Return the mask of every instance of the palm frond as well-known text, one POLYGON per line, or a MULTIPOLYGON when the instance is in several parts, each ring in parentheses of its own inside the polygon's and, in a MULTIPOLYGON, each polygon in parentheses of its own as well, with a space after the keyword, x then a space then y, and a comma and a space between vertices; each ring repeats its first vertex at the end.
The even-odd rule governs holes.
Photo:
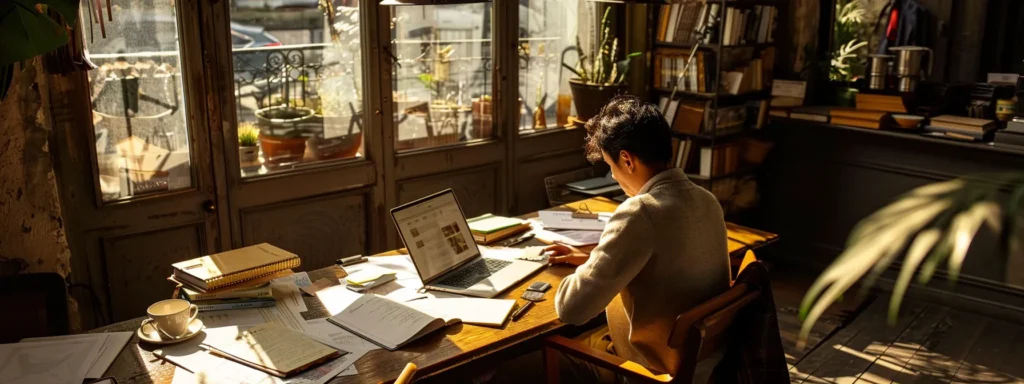
MULTIPOLYGON (((905 194, 895 201, 864 219, 851 231, 846 248, 822 273, 807 291, 800 308, 800 316, 803 320, 799 339, 805 340, 814 324, 826 310, 851 287, 859 281, 866 290, 903 255, 903 259, 896 279, 889 307, 889 321, 895 321, 901 304, 915 274, 920 285, 929 282, 939 267, 945 263, 951 282, 956 282, 973 239, 983 224, 998 232, 1012 230, 1021 218, 1018 209, 1024 202, 1024 173, 1004 173, 952 180, 919 187, 905 194), (1007 189, 1011 192, 1009 199, 1005 199, 1007 189)), ((1020 240, 1004 234, 1005 250, 1015 250, 1020 240)))

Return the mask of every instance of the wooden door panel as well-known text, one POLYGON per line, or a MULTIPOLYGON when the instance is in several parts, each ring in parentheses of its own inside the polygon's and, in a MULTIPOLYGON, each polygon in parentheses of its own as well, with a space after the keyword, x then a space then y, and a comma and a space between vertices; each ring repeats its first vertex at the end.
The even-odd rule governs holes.
POLYGON ((491 212, 500 212, 499 205, 499 186, 501 185, 499 171, 499 164, 495 164, 488 167, 447 173, 398 182, 398 196, 399 204, 403 204, 448 188, 452 188, 466 216, 472 217, 491 212))
POLYGON ((544 178, 553 175, 591 166, 583 155, 582 150, 573 148, 555 154, 526 161, 520 161, 518 165, 518 180, 515 185, 514 192, 516 196, 516 215, 540 210, 548 207, 546 190, 544 184, 544 178))
POLYGON ((368 231, 370 191, 362 190, 355 193, 329 195, 244 209, 240 212, 244 246, 267 242, 299 255, 302 260, 301 270, 311 270, 331 265, 339 258, 352 255, 368 253, 368 231))
POLYGON ((198 222, 193 224, 113 237, 103 238, 103 259, 108 279, 108 299, 111 304, 112 322, 120 321, 144 315, 148 306, 154 302, 169 298, 174 287, 165 279, 172 274, 171 263, 198 257, 206 253, 205 222, 198 222))

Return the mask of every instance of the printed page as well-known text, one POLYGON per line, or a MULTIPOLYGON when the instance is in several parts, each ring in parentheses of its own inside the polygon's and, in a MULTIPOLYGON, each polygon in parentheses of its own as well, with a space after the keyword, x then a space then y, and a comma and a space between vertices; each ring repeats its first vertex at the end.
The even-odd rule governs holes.
POLYGON ((446 323, 458 318, 464 323, 481 325, 496 326, 503 324, 515 304, 515 300, 470 298, 434 298, 411 301, 407 305, 430 315, 445 319, 446 323))
POLYGON ((213 332, 209 333, 203 344, 239 359, 283 373, 289 373, 331 354, 335 353, 335 350, 300 333, 277 324, 268 323, 254 326, 246 330, 230 327, 226 328, 224 332, 213 332))
POLYGON ((366 337, 370 337, 390 348, 394 348, 408 341, 431 323, 435 318, 403 304, 372 295, 362 295, 340 313, 330 318, 335 321, 366 337))
POLYGON ((69 340, 94 339, 101 343, 101 347, 95 358, 90 364, 90 368, 86 376, 88 378, 97 379, 102 377, 105 372, 117 357, 128 342, 134 333, 132 332, 110 332, 108 333, 86 334, 57 336, 33 338, 27 338, 20 341, 21 343, 69 340))
POLYGON ((325 319, 318 319, 306 321, 306 334, 320 342, 337 349, 351 352, 358 351, 367 351, 381 348, 379 346, 334 324, 329 322, 325 319))
POLYGON ((67 383, 81 383, 86 377, 87 373, 102 347, 103 341, 94 338, 82 339, 5 344, 0 344, 0 380, 5 384, 67 383))
POLYGON ((295 376, 287 378, 280 378, 241 364, 213 355, 199 347, 199 339, 202 335, 195 339, 156 350, 154 354, 168 360, 177 365, 172 384, 222 384, 252 383, 269 384, 323 384, 335 377, 357 373, 353 364, 364 355, 366 351, 356 351, 309 369, 295 376))

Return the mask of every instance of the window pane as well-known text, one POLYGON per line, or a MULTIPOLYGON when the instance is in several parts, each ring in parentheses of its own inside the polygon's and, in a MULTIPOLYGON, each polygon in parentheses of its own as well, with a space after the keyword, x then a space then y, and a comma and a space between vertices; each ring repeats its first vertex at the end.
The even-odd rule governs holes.
MULTIPOLYGON (((231 17, 236 105, 238 121, 240 167, 243 177, 292 170, 312 163, 361 156, 363 139, 361 56, 358 0, 334 0, 331 7, 318 8, 318 0, 277 2, 250 0, 232 1, 231 17)), ((331 4, 331 0, 319 0, 320 4, 331 4)))
POLYGON ((590 17, 595 11, 594 2, 583 0, 527 0, 519 3, 519 94, 522 101, 519 120, 520 132, 525 133, 548 128, 565 127, 570 115, 575 115, 568 83, 573 74, 561 66, 562 60, 574 66, 578 57, 575 49, 577 30, 582 31, 580 37, 583 44, 589 44, 590 17))
MULTIPOLYGON (((176 11, 172 1, 145 2, 133 0, 112 0, 112 7, 117 22, 105 23, 106 38, 102 38, 98 24, 85 33, 85 43, 90 59, 98 67, 89 72, 100 189, 104 201, 190 188, 192 184, 189 139, 181 72, 176 11)), ((85 17, 85 29, 90 28, 85 17)))
POLYGON ((392 7, 392 48, 398 60, 393 73, 396 137, 396 149, 403 150, 428 147, 491 137, 493 133, 491 98, 492 87, 491 36, 491 3, 483 3, 428 6, 406 6, 392 7))

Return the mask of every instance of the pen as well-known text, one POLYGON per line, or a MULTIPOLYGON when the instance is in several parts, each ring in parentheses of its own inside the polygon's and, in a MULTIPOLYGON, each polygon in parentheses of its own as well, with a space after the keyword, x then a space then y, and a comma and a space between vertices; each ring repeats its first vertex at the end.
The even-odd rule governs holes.
POLYGON ((512 321, 516 321, 530 309, 534 304, 535 303, 531 301, 527 301, 526 304, 525 304, 515 311, 512 315, 512 321))

